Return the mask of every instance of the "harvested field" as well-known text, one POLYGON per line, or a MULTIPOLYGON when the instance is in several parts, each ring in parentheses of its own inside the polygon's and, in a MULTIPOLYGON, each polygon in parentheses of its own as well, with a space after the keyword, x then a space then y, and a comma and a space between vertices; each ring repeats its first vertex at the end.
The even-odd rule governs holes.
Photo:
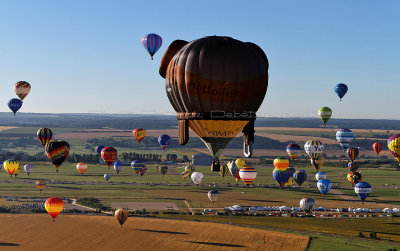
POLYGON ((18 127, 8 126, 0 126, 0 132, 3 131, 4 131, 11 129, 16 128, 18 127))
POLYGON ((164 210, 168 210, 168 208, 172 208, 174 210, 178 210, 178 206, 173 202, 111 202, 111 207, 114 208, 127 208, 133 210, 139 209, 140 210, 144 208, 147 209, 164 210))
POLYGON ((100 216, 59 215, 54 223, 48 215, 19 215, 1 214, 0 219, 0 246, 3 250, 20 248, 26 250, 42 249, 57 250, 232 250, 232 248, 242 248, 246 250, 305 250, 310 237, 292 234, 245 228, 223 224, 174 220, 152 219, 130 217, 121 229, 114 217, 100 216))

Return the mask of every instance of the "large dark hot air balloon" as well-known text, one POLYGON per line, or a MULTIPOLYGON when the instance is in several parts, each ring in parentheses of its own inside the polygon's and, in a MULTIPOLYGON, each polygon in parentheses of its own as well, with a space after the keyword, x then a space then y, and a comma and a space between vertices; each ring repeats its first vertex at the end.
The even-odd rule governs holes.
POLYGON ((50 140, 45 146, 45 151, 48 158, 52 163, 55 167, 57 173, 60 166, 65 160, 68 156, 70 151, 70 147, 68 143, 66 141, 58 140, 50 140))
POLYGON ((177 118, 179 122, 179 143, 184 146, 189 140, 189 127, 203 140, 214 157, 218 158, 229 141, 241 131, 244 133, 244 153, 245 157, 251 157, 254 140, 254 122, 256 118, 256 112, 263 102, 268 86, 268 60, 262 49, 254 43, 240 41, 229 37, 211 36, 198 39, 191 42, 176 40, 168 47, 162 58, 159 70, 160 75, 166 79, 166 91, 170 102, 177 113, 177 118))

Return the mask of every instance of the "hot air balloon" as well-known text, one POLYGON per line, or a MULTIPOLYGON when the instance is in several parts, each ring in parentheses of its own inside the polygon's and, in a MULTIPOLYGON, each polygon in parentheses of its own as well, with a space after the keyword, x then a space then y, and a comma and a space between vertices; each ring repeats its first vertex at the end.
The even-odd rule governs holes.
POLYGON ((195 171, 195 169, 193 165, 188 165, 186 166, 185 166, 184 170, 187 171, 189 171, 191 173, 195 171))
POLYGON ((310 213, 315 206, 315 201, 311 198, 302 198, 300 201, 300 206, 304 212, 309 213, 310 213))
POLYGON ((45 202, 45 208, 48 213, 53 219, 54 222, 55 220, 55 219, 63 209, 63 200, 57 197, 50 197, 52 198, 48 198, 45 202))
POLYGON ((274 160, 273 164, 276 170, 277 169, 279 171, 284 171, 288 168, 289 164, 289 160, 287 158, 283 157, 279 157, 274 160))
POLYGON ((16 173, 19 168, 19 162, 15 160, 5 160, 3 164, 5 171, 7 171, 7 172, 11 177, 12 179, 12 175, 16 173))
POLYGON ((210 190, 208 193, 208 197, 213 204, 214 206, 215 204, 215 203, 219 196, 219 192, 216 190, 210 190))
POLYGON ((358 169, 360 165, 359 162, 355 161, 353 162, 349 161, 351 162, 348 162, 348 167, 351 172, 356 172, 358 169))
POLYGON ((321 107, 318 112, 318 115, 321 119, 324 124, 325 126, 326 124, 330 118, 332 114, 332 110, 328 107, 321 107))
POLYGON ((358 183, 362 180, 362 176, 360 172, 350 172, 349 174, 348 172, 347 178, 349 182, 353 185, 357 184, 358 183))
POLYGON ((336 132, 336 138, 338 142, 339 142, 344 151, 346 151, 348 147, 349 149, 350 142, 354 139, 354 135, 352 131, 348 129, 341 129, 336 132))
POLYGON ((233 162, 229 162, 228 165, 228 169, 232 176, 234 177, 238 174, 239 170, 238 166, 237 166, 235 161, 231 161, 233 162))
POLYGON ((250 185, 256 177, 257 176, 257 172, 255 168, 250 166, 244 165, 239 171, 239 175, 240 177, 246 185, 248 188, 250 185))
POLYGON ((297 171, 293 174, 293 178, 295 182, 299 185, 301 185, 306 181, 307 177, 306 171, 302 169, 301 169, 297 171))
POLYGON ((215 159, 212 161, 211 170, 213 172, 219 172, 221 167, 219 160, 220 159, 215 159))
POLYGON ((141 168, 140 173, 139 171, 140 176, 144 176, 146 174, 147 168, 146 166, 145 166, 141 168))
POLYGON ((34 172, 33 171, 33 165, 31 164, 27 164, 24 166, 24 170, 28 175, 29 177, 30 173, 34 172))
POLYGON ((141 170, 143 170, 141 169, 146 166, 145 165, 142 161, 139 160, 135 160, 131 162, 131 166, 134 170, 137 175, 139 175, 141 170))
POLYGON ((46 183, 45 180, 36 180, 36 184, 37 190, 38 188, 40 192, 46 187, 46 183))
POLYGON ((279 169, 274 169, 272 173, 272 175, 277 184, 281 187, 279 188, 283 188, 283 187, 288 181, 290 177, 289 172, 286 171, 288 170, 282 171, 277 170, 279 169))
POLYGON ((144 139, 146 135, 146 131, 142 128, 138 128, 133 130, 133 134, 134 138, 139 142, 140 145, 140 142, 144 139))
POLYGON ((122 229, 122 226, 128 218, 129 216, 129 212, 123 209, 119 209, 115 211, 115 217, 119 223, 122 229))
POLYGON ((52 131, 48 128, 40 128, 37 132, 37 137, 41 144, 44 146, 51 140, 53 135, 52 131))
POLYGON ((372 146, 373 150, 376 152, 377 156, 381 151, 383 147, 381 143, 379 142, 375 142, 372 146))
POLYGON ((289 144, 286 148, 286 150, 288 154, 292 160, 294 163, 294 161, 298 155, 299 155, 301 150, 299 145, 297 144, 289 144))
POLYGON ((235 160, 235 162, 236 166, 240 169, 246 164, 244 159, 239 158, 235 160))
POLYGON ((225 176, 228 171, 228 168, 226 164, 222 164, 219 172, 222 177, 226 177, 225 176))
POLYGON ((81 162, 77 164, 76 167, 78 171, 81 175, 87 170, 87 165, 88 164, 84 163, 81 162))
POLYGON ((315 174, 315 178, 318 182, 320 180, 325 179, 327 178, 327 174, 324 172, 318 172, 315 174))
POLYGON ((229 37, 210 36, 198 39, 188 43, 182 40, 175 40, 168 48, 164 54, 160 64, 159 72, 162 77, 166 79, 165 84, 166 91, 170 102, 177 113, 177 118, 179 122, 179 142, 182 146, 189 141, 189 127, 202 139, 214 157, 218 158, 229 141, 235 137, 241 130, 244 134, 244 157, 251 157, 253 151, 255 114, 263 102, 268 86, 268 60, 262 49, 255 44, 249 42, 245 43, 229 37))
POLYGON ((326 179, 322 179, 317 182, 317 187, 321 193, 322 193, 325 197, 326 193, 328 193, 330 189, 332 184, 330 180, 326 179))
POLYGON ((111 175, 109 174, 104 174, 104 178, 107 182, 111 177, 111 175))
POLYGON ((165 175, 168 171, 168 166, 161 166, 160 171, 164 178, 165 175))
POLYGON ((159 35, 152 33, 145 35, 142 39, 142 43, 144 47, 148 52, 150 55, 152 60, 155 53, 158 51, 162 44, 162 39, 159 35))
POLYGON ((314 159, 311 159, 310 161, 313 166, 317 171, 322 167, 324 163, 324 159, 322 155, 319 155, 318 158, 314 159))
POLYGON ((11 99, 8 103, 8 106, 12 112, 14 113, 14 117, 16 113, 22 106, 22 102, 21 100, 17 98, 15 98, 11 99))
POLYGON ((117 158, 118 156, 118 154, 116 149, 112 147, 106 147, 101 150, 101 156, 104 161, 108 166, 108 170, 109 168, 117 158))
POLYGON ((122 165, 120 161, 118 159, 114 164, 114 169, 117 175, 118 173, 119 175, 120 170, 122 169, 122 165))
POLYGON ((106 147, 102 145, 98 145, 97 147, 96 145, 95 151, 100 155, 102 150, 106 147))
POLYGON ((370 194, 371 190, 371 185, 369 183, 365 182, 360 182, 355 185, 354 190, 355 192, 361 200, 362 201, 364 202, 367 196, 370 194))
POLYGON ((347 155, 352 162, 358 157, 359 153, 359 149, 357 148, 348 148, 346 151, 347 155))
POLYGON ((343 96, 347 93, 348 89, 347 85, 343 83, 340 83, 336 85, 334 89, 336 93, 340 99, 340 101, 342 100, 343 96))
POLYGON ((24 99, 29 93, 31 89, 31 85, 28 82, 24 81, 18 81, 14 86, 14 90, 16 94, 20 99, 22 102, 24 99))
POLYGON ((393 135, 388 139, 387 143, 390 153, 395 157, 398 162, 400 162, 400 134, 395 134, 397 135, 393 135))
POLYGON ((182 178, 185 179, 190 176, 191 172, 188 170, 186 170, 182 172, 181 175, 182 178))
POLYGON ((203 173, 199 172, 195 172, 191 174, 191 178, 194 184, 198 185, 201 184, 204 178, 204 177, 203 173))
POLYGON ((309 155, 311 159, 317 159, 318 157, 322 152, 324 148, 324 146, 321 141, 317 140, 310 140, 306 142, 304 146, 305 152, 309 155))
POLYGON ((66 141, 56 140, 50 140, 45 146, 45 151, 48 158, 52 163, 55 167, 57 173, 60 166, 68 156, 70 151, 70 147, 68 143, 66 141))
POLYGON ((293 180, 294 180, 293 176, 296 171, 293 167, 288 167, 286 171, 289 173, 289 180, 284 184, 287 186, 291 186, 293 184, 293 180))
POLYGON ((158 141, 163 150, 165 150, 168 146, 170 142, 170 136, 163 134, 164 135, 160 135, 158 138, 158 141))

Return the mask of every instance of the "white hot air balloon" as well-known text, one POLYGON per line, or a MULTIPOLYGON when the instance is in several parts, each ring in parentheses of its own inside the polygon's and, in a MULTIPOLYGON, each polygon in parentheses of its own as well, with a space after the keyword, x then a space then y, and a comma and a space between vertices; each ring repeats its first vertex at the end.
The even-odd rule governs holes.
POLYGON ((107 182, 110 178, 112 176, 109 174, 104 174, 104 178, 107 182))
POLYGON ((191 174, 191 178, 194 184, 198 185, 201 184, 204 178, 204 177, 203 173, 199 172, 195 172, 191 174))
POLYGON ((313 199, 309 198, 302 198, 300 201, 300 206, 306 213, 310 213, 311 211, 315 206, 315 201, 313 199))
POLYGON ((315 179, 318 181, 322 179, 326 179, 327 178, 327 174, 324 172, 317 172, 315 175, 315 179))
POLYGON ((219 192, 216 190, 211 190, 208 192, 208 196, 210 200, 214 205, 219 196, 219 192))
POLYGON ((33 165, 31 164, 26 164, 24 167, 25 172, 29 175, 28 176, 33 172, 33 165))

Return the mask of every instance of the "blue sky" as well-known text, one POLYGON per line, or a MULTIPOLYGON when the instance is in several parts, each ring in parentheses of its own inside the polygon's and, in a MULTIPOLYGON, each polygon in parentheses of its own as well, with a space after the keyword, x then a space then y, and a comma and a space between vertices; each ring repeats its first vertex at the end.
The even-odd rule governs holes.
POLYGON ((13 83, 24 79, 32 84, 32 91, 25 100, 20 112, 79 113, 93 112, 102 113, 144 113, 171 114, 175 113, 165 94, 164 81, 158 74, 159 62, 166 48, 175 39, 192 40, 209 35, 222 35, 256 43, 265 51, 270 63, 269 89, 257 116, 290 117, 314 117, 321 106, 331 106, 335 118, 377 118, 398 119, 400 115, 397 102, 400 89, 400 1, 371 1, 367 0, 335 1, 226 1, 57 1, 26 1, 0 0, 0 96, 0 112, 9 111, 5 103, 14 96, 13 83), (141 44, 141 38, 148 33, 157 33, 163 37, 163 45, 152 61, 141 44), (332 89, 339 81, 349 85, 349 91, 341 103, 332 89))

